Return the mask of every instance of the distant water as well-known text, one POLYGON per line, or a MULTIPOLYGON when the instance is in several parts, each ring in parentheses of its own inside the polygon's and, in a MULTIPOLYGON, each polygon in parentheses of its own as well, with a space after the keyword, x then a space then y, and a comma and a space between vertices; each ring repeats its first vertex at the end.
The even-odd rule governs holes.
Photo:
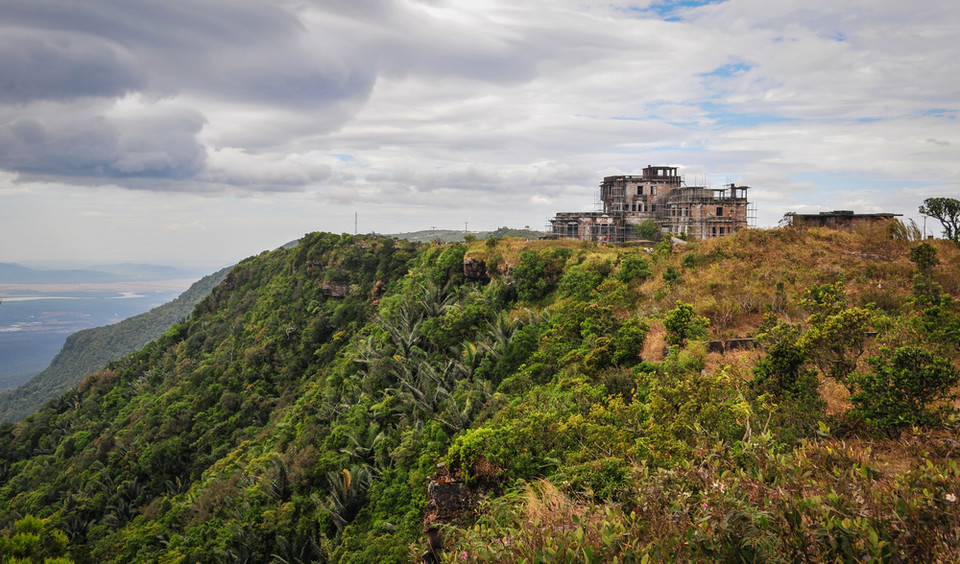
POLYGON ((130 284, 102 285, 27 285, 0 287, 0 381, 0 391, 15 388, 35 374, 45 369, 60 350, 69 335, 79 330, 108 325, 147 311, 172 300, 189 287, 191 280, 168 281, 152 282, 138 282, 134 288, 130 284))

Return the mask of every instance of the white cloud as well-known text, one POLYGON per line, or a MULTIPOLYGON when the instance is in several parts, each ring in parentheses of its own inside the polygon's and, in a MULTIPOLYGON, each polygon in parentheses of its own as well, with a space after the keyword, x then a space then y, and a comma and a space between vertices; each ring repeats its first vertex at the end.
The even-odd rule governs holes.
MULTIPOLYGON (((225 238, 247 243, 257 234, 229 217, 257 225, 259 236, 280 242, 294 230, 351 230, 354 210, 379 232, 413 230, 449 217, 454 225, 542 224, 554 212, 590 208, 602 175, 633 172, 655 163, 681 166, 689 180, 750 184, 761 222, 770 224, 790 210, 859 207, 911 214, 927 194, 953 194, 960 179, 957 121, 960 110, 960 49, 954 40, 960 14, 950 2, 729 0, 697 7, 671 2, 385 0, 289 2, 258 0, 182 0, 118 5, 105 1, 37 0, 0 7, 0 195, 15 196, 36 225, 46 223, 37 194, 75 195, 111 211, 85 229, 106 233, 138 228, 107 202, 124 188, 138 191, 157 220, 141 221, 144 230, 197 235, 190 248, 213 255, 225 238), (191 230, 197 207, 214 216, 227 209, 234 213, 191 230)), ((90 233, 91 247, 110 238, 90 233)))

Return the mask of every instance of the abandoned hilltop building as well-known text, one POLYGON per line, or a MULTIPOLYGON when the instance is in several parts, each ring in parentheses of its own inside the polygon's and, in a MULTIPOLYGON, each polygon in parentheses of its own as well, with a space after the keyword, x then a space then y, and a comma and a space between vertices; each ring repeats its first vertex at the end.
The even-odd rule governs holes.
POLYGON ((862 226, 868 226, 894 219, 902 216, 902 214, 886 213, 858 214, 851 210, 835 210, 830 212, 820 212, 816 214, 807 214, 789 213, 786 217, 792 225, 807 225, 824 227, 843 230, 852 230, 862 226))
POLYGON ((659 166, 647 166, 640 175, 606 176, 600 186, 600 197, 604 211, 586 212, 559 212, 551 221, 551 237, 566 238, 597 242, 620 243, 639 239, 635 226, 648 219, 654 220, 663 233, 683 234, 702 239, 729 235, 747 226, 752 209, 747 200, 748 187, 730 184, 718 189, 685 185, 677 167, 659 166))

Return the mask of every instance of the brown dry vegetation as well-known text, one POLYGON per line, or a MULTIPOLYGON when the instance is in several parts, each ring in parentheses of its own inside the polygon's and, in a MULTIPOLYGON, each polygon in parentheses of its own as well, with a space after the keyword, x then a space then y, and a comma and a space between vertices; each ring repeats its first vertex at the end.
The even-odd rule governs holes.
MULTIPOLYGON (((691 242, 675 246, 668 255, 659 255, 636 248, 605 245, 569 240, 529 241, 507 238, 493 244, 477 242, 470 245, 465 258, 486 261, 497 255, 502 272, 515 265, 524 251, 566 247, 574 251, 577 262, 604 260, 616 261, 622 256, 637 252, 648 258, 653 275, 638 286, 637 314, 654 315, 670 311, 678 300, 692 304, 697 312, 710 320, 710 339, 725 339, 752 336, 761 323, 764 313, 771 312, 790 322, 803 322, 808 315, 797 307, 798 300, 810 286, 843 281, 850 304, 854 306, 873 304, 881 311, 896 310, 911 293, 913 266, 909 259, 909 249, 915 242, 890 239, 886 227, 879 225, 848 232, 816 227, 790 227, 766 230, 746 229, 732 236, 691 242), (663 279, 669 268, 679 272, 681 277, 672 283, 663 279), (778 295, 777 284, 782 283, 782 292, 778 295), (685 260, 693 266, 684 266, 685 260)), ((960 248, 946 240, 930 240, 937 249, 940 262, 934 278, 945 292, 956 296, 960 291, 960 248)))
MULTIPOLYGON (((645 453, 638 445, 657 443, 649 434, 631 437, 622 418, 634 415, 629 404, 611 402, 589 414, 617 411, 619 419, 603 420, 609 426, 591 440, 621 441, 590 468, 599 469, 625 452, 622 481, 630 485, 620 502, 599 503, 592 491, 578 491, 567 483, 540 479, 482 507, 478 524, 471 530, 453 530, 457 560, 519 562, 555 558, 570 561, 645 561, 667 560, 758 561, 774 555, 789 561, 827 561, 868 558, 890 561, 955 561, 960 555, 957 455, 960 451, 956 416, 943 421, 941 428, 898 428, 885 438, 851 413, 851 382, 834 380, 819 369, 820 417, 843 430, 835 431, 821 421, 819 431, 781 442, 764 432, 778 406, 761 402, 749 408, 736 393, 747 390, 766 351, 761 348, 701 354, 703 376, 696 385, 725 390, 721 374, 732 382, 732 394, 712 397, 718 405, 679 406, 677 400, 661 404, 668 418, 689 408, 695 430, 723 403, 747 429, 734 439, 701 433, 674 465, 657 466, 661 451, 645 453)), ((668 252, 563 241, 556 243, 575 252, 568 264, 607 260, 620 264, 622 257, 637 253, 647 258, 652 275, 628 286, 635 300, 619 317, 638 316, 649 325, 641 354, 643 361, 662 361, 668 335, 663 319, 681 301, 710 321, 707 340, 754 337, 770 316, 808 331, 813 324, 799 302, 812 287, 841 282, 848 308, 868 308, 876 335, 865 339, 853 372, 870 372, 866 359, 905 345, 926 345, 917 321, 921 306, 913 304, 916 266, 908 257, 917 242, 894 237, 888 224, 851 231, 814 228, 747 229, 732 236, 678 245, 668 252)), ((956 300, 960 291, 960 248, 946 240, 930 240, 940 261, 931 274, 934 283, 956 300)), ((511 242, 501 256, 510 264, 525 251, 546 245, 511 242)), ((960 348, 940 345, 937 351, 955 366, 960 362, 960 348)), ((473 246, 467 255, 484 261, 492 249, 473 246)), ((650 427, 662 431, 671 423, 665 420, 650 427)), ((663 449, 684 447, 664 442, 663 449)))

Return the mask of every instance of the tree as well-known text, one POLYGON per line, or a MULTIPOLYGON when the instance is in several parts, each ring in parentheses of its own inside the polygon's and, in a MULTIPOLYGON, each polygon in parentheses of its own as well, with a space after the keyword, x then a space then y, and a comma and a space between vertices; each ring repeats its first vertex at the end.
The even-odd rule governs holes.
POLYGON ((634 226, 637 237, 642 240, 654 241, 656 242, 660 241, 663 235, 659 226, 655 220, 647 218, 634 226))
POLYGON ((944 234, 946 238, 960 245, 960 200, 953 198, 937 197, 926 199, 919 209, 920 213, 937 219, 942 225, 944 229, 944 234))
POLYGON ((816 320, 810 328, 802 337, 799 342, 805 353, 809 355, 823 372, 845 386, 852 392, 852 388, 849 376, 856 370, 859 357, 864 353, 865 348, 866 334, 874 318, 870 311, 862 308, 849 308, 816 320))
POLYGON ((926 305, 937 304, 940 300, 941 288, 933 279, 934 267, 940 263, 937 257, 937 251, 935 247, 927 243, 921 243, 910 249, 909 259, 917 265, 917 270, 913 277, 914 285, 914 294, 920 304, 926 305))
MULTIPOLYGON (((856 412, 869 422, 893 434, 901 429, 912 425, 938 422, 937 414, 930 411, 930 406, 954 398, 950 391, 960 380, 960 372, 947 360, 914 346, 900 347, 890 356, 888 350, 883 349, 880 356, 870 358, 869 362, 873 368, 872 372, 856 377, 856 382, 861 391, 850 397, 856 412)), ((950 409, 949 404, 942 404, 943 409, 950 409)))
POLYGON ((707 335, 707 329, 709 325, 709 320, 696 314, 692 305, 677 300, 675 309, 668 312, 664 320, 664 324, 667 330, 667 340, 670 345, 683 345, 690 339, 704 339, 707 335))
POLYGON ((48 518, 42 520, 31 515, 28 515, 15 523, 11 531, 7 531, 0 539, 0 562, 18 562, 22 563, 43 562, 54 564, 72 564, 72 560, 66 558, 69 549, 66 534, 50 525, 48 518))
POLYGON ((818 428, 817 423, 823 419, 826 404, 819 392, 819 380, 816 371, 808 367, 809 355, 801 343, 802 334, 800 328, 786 323, 780 323, 758 335, 758 342, 766 349, 768 342, 773 341, 764 358, 757 363, 751 385, 762 398, 769 394, 772 401, 769 405, 770 418, 782 441, 798 437, 809 436, 818 428))

